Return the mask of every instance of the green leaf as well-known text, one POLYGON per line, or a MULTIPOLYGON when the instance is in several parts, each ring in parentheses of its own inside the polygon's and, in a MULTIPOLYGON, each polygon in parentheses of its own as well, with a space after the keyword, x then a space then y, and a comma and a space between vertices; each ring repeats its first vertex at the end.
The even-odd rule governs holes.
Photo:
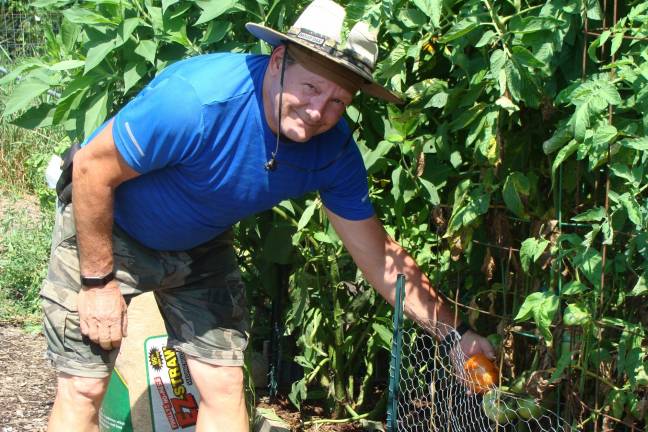
POLYGON ((299 409, 300 407, 301 401, 307 399, 307 393, 306 380, 307 379, 303 378, 299 381, 292 383, 291 390, 288 396, 290 401, 299 409))
POLYGON ((3 114, 3 117, 7 117, 12 114, 20 110, 28 107, 34 99, 46 92, 51 86, 39 79, 29 79, 21 82, 12 93, 10 98, 7 100, 3 114))
POLYGON ((555 172, 562 163, 578 149, 579 142, 575 140, 571 140, 570 142, 559 151, 552 165, 552 178, 555 174, 555 172))
POLYGON ((599 288, 601 283, 602 259, 601 254, 595 250, 590 248, 576 255, 573 260, 574 267, 580 270, 594 287, 599 288))
POLYGON ((199 25, 219 17, 220 16, 227 11, 232 8, 237 4, 237 0, 221 0, 217 1, 209 0, 195 0, 198 5, 203 11, 201 15, 194 25, 199 25))
POLYGON ((558 381, 561 377, 566 369, 571 365, 571 360, 572 354, 569 349, 563 349, 557 363, 556 368, 549 379, 549 383, 554 383, 558 381))
POLYGON ((501 70, 503 69, 506 63, 507 59, 505 52, 500 49, 496 49, 498 50, 494 50, 490 57, 490 71, 493 79, 497 79, 501 70))
POLYGON ((418 177, 418 179, 428 193, 430 197, 430 204, 434 205, 435 206, 440 204, 440 198, 438 194, 437 189, 432 182, 429 181, 421 177, 418 177))
POLYGON ((578 295, 587 292, 589 288, 578 280, 573 280, 562 287, 561 295, 578 295))
POLYGON ((571 220, 579 222, 588 221, 600 221, 605 218, 606 214, 605 213, 605 209, 602 207, 595 207, 582 213, 571 218, 571 220))
POLYGON ((620 163, 613 163, 609 167, 612 174, 617 177, 626 180, 626 182, 635 186, 639 186, 641 175, 637 176, 635 173, 635 169, 641 167, 637 167, 632 170, 627 165, 620 163))
POLYGON ((530 294, 525 300, 514 319, 514 321, 527 321, 533 318, 541 333, 545 339, 548 345, 551 345, 553 338, 550 330, 550 326, 554 318, 559 306, 559 298, 549 290, 544 292, 538 292, 530 294))
POLYGON ((563 124, 554 133, 551 138, 543 142, 543 150, 546 155, 548 155, 560 149, 573 138, 573 132, 567 125, 563 124))
POLYGON ((155 64, 156 53, 157 49, 157 43, 152 40, 142 40, 135 49, 134 52, 153 64, 155 64))
POLYGON ((117 47, 117 39, 109 39, 92 46, 88 51, 86 58, 86 62, 84 72, 86 74, 95 67, 102 62, 107 55, 113 50, 117 47))
POLYGON ((96 95, 85 112, 84 129, 85 138, 87 137, 101 125, 105 121, 108 110, 108 102, 109 88, 106 87, 102 92, 96 95))
POLYGON ((378 160, 386 155, 394 146, 394 144, 388 141, 381 141, 375 149, 363 154, 364 163, 367 170, 369 171, 378 160))
POLYGON ((211 21, 208 25, 201 40, 201 43, 207 45, 219 42, 224 38, 227 33, 231 31, 233 26, 231 22, 217 21, 211 21))
POLYGON ((148 70, 145 64, 141 62, 131 62, 126 65, 124 71, 124 88, 123 92, 125 94, 134 86, 145 76, 148 70))
POLYGON ((76 24, 93 25, 100 25, 104 24, 115 25, 115 23, 109 19, 102 15, 86 9, 79 7, 71 7, 73 8, 66 9, 62 12, 65 18, 69 21, 76 24))
POLYGON ((635 296, 639 296, 648 295, 648 286, 647 282, 646 277, 645 275, 641 275, 638 279, 630 294, 628 295, 635 296))
POLYGON ((643 225, 642 215, 641 212, 641 208, 637 202, 635 198, 628 193, 625 193, 619 196, 619 201, 625 209, 631 222, 637 226, 637 228, 641 229, 643 225))
POLYGON ((527 83, 523 80, 521 71, 516 65, 513 61, 507 61, 505 65, 506 78, 507 86, 510 91, 512 97, 514 101, 524 101, 524 90, 523 88, 527 83))
POLYGON ((161 0, 162 8, 163 13, 171 6, 179 2, 181 0, 161 0))
POLYGON ((527 216, 520 195, 528 196, 530 187, 528 178, 523 174, 519 172, 513 172, 506 178, 503 188, 502 193, 504 201, 508 209, 521 218, 527 218, 527 216))
POLYGON ((550 242, 544 239, 528 238, 522 242, 520 250, 520 258, 522 267, 525 272, 529 271, 530 264, 536 262, 542 255, 550 242))
POLYGON ((640 151, 648 151, 648 137, 640 137, 642 138, 628 139, 624 139, 620 141, 620 144, 628 148, 640 151))
POLYGON ((48 69, 55 71, 60 71, 74 69, 84 66, 85 62, 80 60, 66 60, 55 64, 48 67, 48 69))
POLYGON ((442 0, 413 0, 413 3, 431 19, 434 28, 438 28, 440 24, 440 19, 442 11, 443 4, 442 0))
POLYGON ((612 56, 616 53, 621 46, 622 42, 623 42, 625 33, 624 31, 621 31, 616 33, 612 41, 609 55, 612 56))
POLYGON ((51 126, 56 106, 49 104, 42 104, 37 107, 33 107, 29 109, 17 118, 11 121, 11 124, 28 129, 35 129, 43 127, 51 126))
POLYGON ((374 322, 372 324, 372 328, 376 333, 380 341, 382 346, 387 349, 390 350, 393 335, 391 330, 385 325, 381 323, 374 322))
POLYGON ((538 304, 542 301, 543 297, 543 292, 536 292, 528 295, 518 311, 518 312, 514 318, 514 321, 526 321, 530 320, 533 316, 533 311, 537 308, 538 304))
POLYGON ((468 17, 454 24, 453 26, 444 36, 440 38, 440 43, 447 43, 462 37, 466 35, 478 27, 479 25, 477 18, 473 17, 468 17))
POLYGON ((597 148, 607 148, 607 145, 615 139, 618 133, 617 129, 613 126, 606 123, 605 125, 598 127, 595 131, 593 138, 593 145, 597 148))
POLYGON ((491 30, 487 30, 482 36, 479 41, 475 44, 475 47, 479 48, 490 44, 498 37, 497 33, 491 30))
POLYGON ((318 207, 319 201, 314 201, 305 209, 300 218, 297 229, 299 231, 303 229, 310 221, 315 212, 318 207))
POLYGON ((514 59, 521 64, 533 68, 537 68, 541 69, 547 66, 540 61, 526 48, 518 45, 513 47, 511 51, 514 59))

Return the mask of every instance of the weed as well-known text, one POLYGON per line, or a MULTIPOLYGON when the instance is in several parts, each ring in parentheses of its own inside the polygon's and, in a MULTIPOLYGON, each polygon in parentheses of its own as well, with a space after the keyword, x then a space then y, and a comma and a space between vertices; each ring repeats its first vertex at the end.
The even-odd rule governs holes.
POLYGON ((0 223, 0 319, 13 319, 17 316, 31 315, 38 312, 39 302, 39 291, 42 281, 46 274, 53 220, 53 214, 44 213, 35 205, 24 205, 28 201, 23 198, 20 202, 14 200, 13 204, 8 198, 1 198, 5 208, 0 223))

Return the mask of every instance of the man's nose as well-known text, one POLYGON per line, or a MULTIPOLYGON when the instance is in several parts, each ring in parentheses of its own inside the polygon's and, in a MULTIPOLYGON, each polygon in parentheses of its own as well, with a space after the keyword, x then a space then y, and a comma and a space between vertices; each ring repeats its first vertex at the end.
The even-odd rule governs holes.
POLYGON ((308 113, 312 121, 317 121, 321 120, 326 104, 326 98, 324 97, 319 96, 311 98, 308 108, 308 113))

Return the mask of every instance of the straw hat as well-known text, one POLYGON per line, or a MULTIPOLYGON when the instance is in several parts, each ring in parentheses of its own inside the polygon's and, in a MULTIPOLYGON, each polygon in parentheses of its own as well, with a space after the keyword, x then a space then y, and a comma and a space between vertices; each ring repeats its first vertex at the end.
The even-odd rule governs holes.
POLYGON ((322 70, 325 77, 333 76, 340 77, 342 82, 369 95, 397 104, 402 104, 403 100, 395 93, 376 83, 372 76, 378 56, 378 48, 376 35, 365 22, 358 22, 351 30, 344 45, 340 36, 346 12, 341 6, 330 0, 314 0, 302 13, 294 24, 285 34, 256 23, 246 23, 246 29, 256 37, 265 41, 274 46, 280 45, 288 42, 292 43, 290 51, 301 65, 306 61, 317 66, 318 72, 322 70))

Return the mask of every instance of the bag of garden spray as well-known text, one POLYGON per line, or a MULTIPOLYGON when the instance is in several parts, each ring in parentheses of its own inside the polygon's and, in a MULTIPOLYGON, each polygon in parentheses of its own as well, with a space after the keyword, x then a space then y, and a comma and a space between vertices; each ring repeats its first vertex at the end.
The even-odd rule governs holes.
POLYGON ((183 354, 166 346, 167 338, 163 322, 152 292, 136 296, 131 302, 128 309, 128 336, 123 339, 120 352, 101 408, 99 421, 101 432, 139 432, 194 431, 198 413, 199 395, 190 375, 186 360, 183 354))

